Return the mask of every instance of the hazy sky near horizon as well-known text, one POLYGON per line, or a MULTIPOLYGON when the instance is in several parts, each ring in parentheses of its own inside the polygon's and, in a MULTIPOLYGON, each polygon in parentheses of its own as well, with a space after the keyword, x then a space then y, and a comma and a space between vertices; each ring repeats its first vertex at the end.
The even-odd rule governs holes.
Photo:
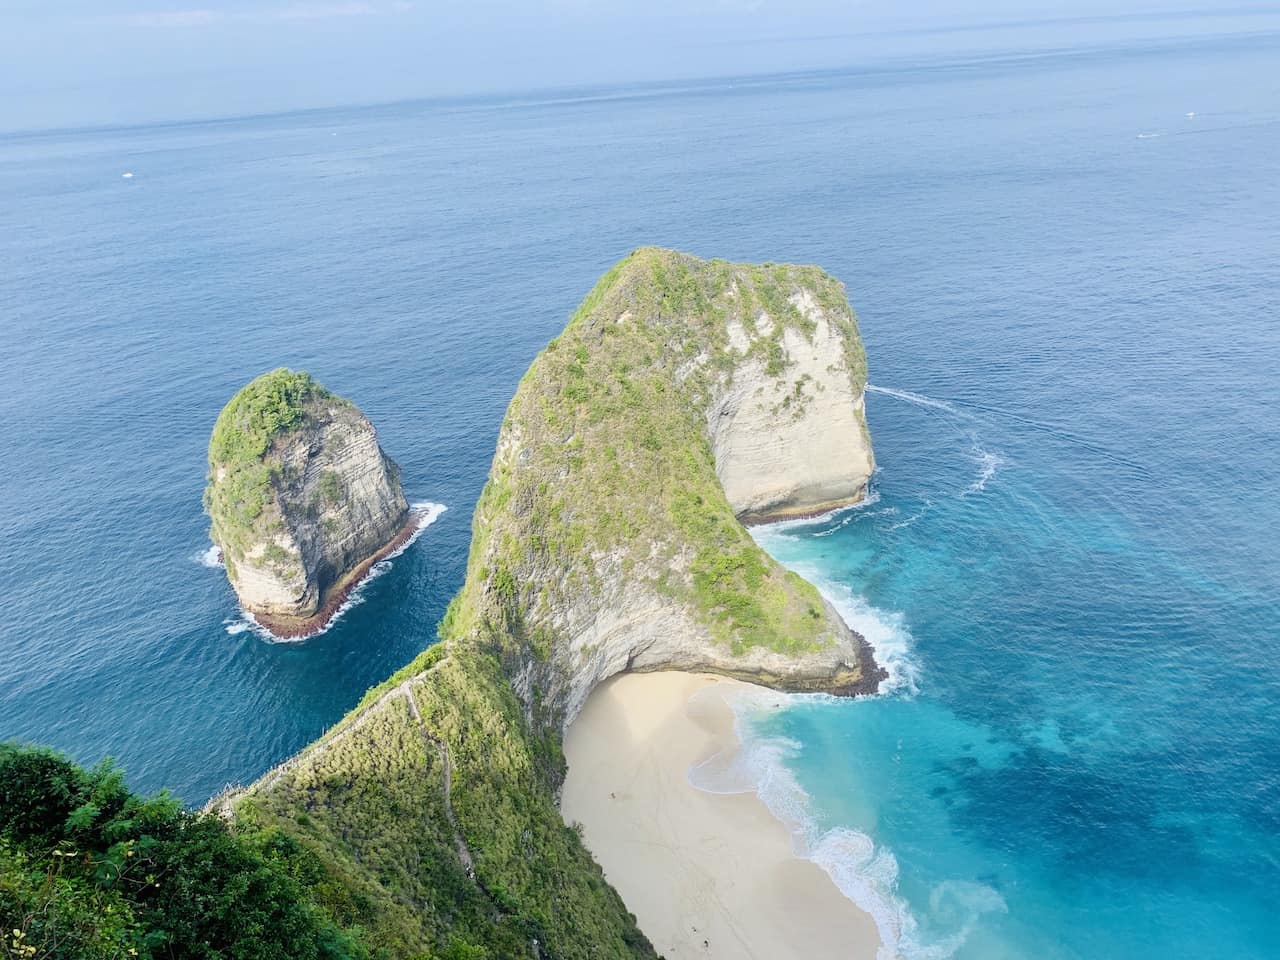
POLYGON ((473 0, 465 4, 413 0, 0 0, 0 130, 127 123, 272 112, 279 110, 426 97, 847 67, 878 60, 949 53, 962 56, 1149 38, 1280 29, 1280 4, 1180 3, 1176 0, 978 0, 963 4, 934 0, 473 0))

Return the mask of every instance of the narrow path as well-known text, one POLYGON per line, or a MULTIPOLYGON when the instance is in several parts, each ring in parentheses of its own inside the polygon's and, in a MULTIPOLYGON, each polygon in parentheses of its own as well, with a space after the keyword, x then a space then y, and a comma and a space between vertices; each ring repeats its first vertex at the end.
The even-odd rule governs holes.
POLYGON ((274 767, 247 788, 230 785, 206 804, 205 811, 215 813, 229 821, 234 821, 233 801, 236 797, 253 789, 268 790, 275 786, 283 776, 294 769, 315 750, 325 748, 341 738, 362 728, 380 708, 396 695, 404 694, 408 697, 413 715, 421 725, 421 717, 407 689, 413 680, 428 676, 446 662, 446 657, 425 671, 384 692, 378 699, 364 707, 356 718, 343 726, 327 731, 301 751, 274 767))
POLYGON ((474 861, 463 834, 451 801, 452 781, 452 768, 449 752, 444 742, 429 731, 421 715, 410 686, 414 678, 409 678, 397 689, 403 692, 408 702, 411 715, 417 723, 424 740, 437 750, 442 767, 443 793, 443 800, 446 817, 453 832, 456 852, 459 859, 470 878, 475 881, 474 861))

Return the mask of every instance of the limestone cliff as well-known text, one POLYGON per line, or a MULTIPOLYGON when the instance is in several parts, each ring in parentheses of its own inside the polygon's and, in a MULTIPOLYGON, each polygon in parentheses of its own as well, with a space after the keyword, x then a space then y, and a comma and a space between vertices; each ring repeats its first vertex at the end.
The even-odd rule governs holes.
POLYGON ((799 286, 787 297, 786 310, 802 322, 789 324, 762 311, 744 323, 733 320, 727 328, 736 363, 731 382, 722 389, 708 411, 708 426, 719 478, 729 503, 743 522, 759 522, 817 515, 862 501, 875 465, 864 413, 865 356, 848 312, 827 293, 825 306, 810 287, 799 286), (774 354, 772 342, 766 357, 752 351, 754 343, 775 341, 781 352, 774 354), (771 364, 782 367, 781 375, 771 375, 771 364))
POLYGON ((522 379, 503 422, 488 483, 476 507, 466 581, 439 626, 441 641, 381 686, 324 738, 219 808, 238 818, 280 829, 315 853, 354 906, 354 918, 395 955, 437 950, 459 937, 503 957, 653 957, 651 949, 574 834, 560 822, 555 796, 563 775, 560 734, 597 683, 622 670, 705 669, 789 690, 872 692, 882 675, 868 648, 810 584, 780 566, 754 543, 741 520, 803 513, 855 502, 864 495, 873 462, 862 408, 865 362, 854 318, 839 283, 814 267, 736 265, 646 247, 608 272, 522 379))
POLYGON ((535 361, 512 401, 501 433, 490 481, 477 509, 472 567, 460 606, 485 618, 519 622, 519 630, 543 639, 547 657, 529 659, 514 682, 528 702, 539 696, 569 722, 596 683, 621 670, 709 670, 786 689, 852 692, 873 689, 878 675, 865 646, 810 584, 783 569, 756 546, 739 521, 818 513, 862 499, 874 463, 863 413, 865 361, 854 318, 838 283, 816 268, 705 261, 671 251, 643 249, 621 263, 592 292, 564 333, 535 361))
POLYGON ((243 607, 274 632, 293 636, 317 628, 332 614, 346 588, 367 569, 372 560, 405 534, 409 508, 401 489, 399 469, 380 449, 374 427, 354 405, 322 388, 308 374, 279 369, 258 377, 235 395, 218 417, 209 448, 209 483, 204 501, 212 520, 212 537, 222 552, 228 575, 243 607))

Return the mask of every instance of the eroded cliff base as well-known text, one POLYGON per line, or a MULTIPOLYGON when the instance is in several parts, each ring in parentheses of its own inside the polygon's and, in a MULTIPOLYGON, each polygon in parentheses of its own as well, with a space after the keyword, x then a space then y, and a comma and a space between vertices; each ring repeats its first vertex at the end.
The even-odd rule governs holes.
POLYGON ((425 514, 424 510, 411 510, 405 523, 388 543, 355 567, 327 590, 317 612, 307 617, 294 617, 278 614, 249 612, 254 622, 278 639, 296 640, 307 638, 325 630, 338 615, 353 593, 368 577, 375 564, 394 555, 408 544, 420 530, 425 514))
POLYGON ((815 520, 857 506, 866 500, 867 493, 865 487, 855 495, 824 502, 806 503, 791 506, 783 505, 774 506, 762 512, 746 512, 738 514, 738 518, 744 526, 751 527, 791 521, 815 520))

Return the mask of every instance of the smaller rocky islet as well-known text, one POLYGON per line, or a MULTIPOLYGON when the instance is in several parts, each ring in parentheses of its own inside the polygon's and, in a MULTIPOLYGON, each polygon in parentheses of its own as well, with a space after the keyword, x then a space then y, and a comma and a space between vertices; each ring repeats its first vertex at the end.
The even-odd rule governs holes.
POLYGON ((381 450, 373 425, 354 404, 323 387, 306 372, 279 368, 257 377, 234 395, 216 420, 209 446, 209 474, 204 503, 211 520, 211 534, 244 610, 278 636, 303 636, 322 627, 373 563, 404 543, 416 525, 401 487, 399 467, 381 450))

